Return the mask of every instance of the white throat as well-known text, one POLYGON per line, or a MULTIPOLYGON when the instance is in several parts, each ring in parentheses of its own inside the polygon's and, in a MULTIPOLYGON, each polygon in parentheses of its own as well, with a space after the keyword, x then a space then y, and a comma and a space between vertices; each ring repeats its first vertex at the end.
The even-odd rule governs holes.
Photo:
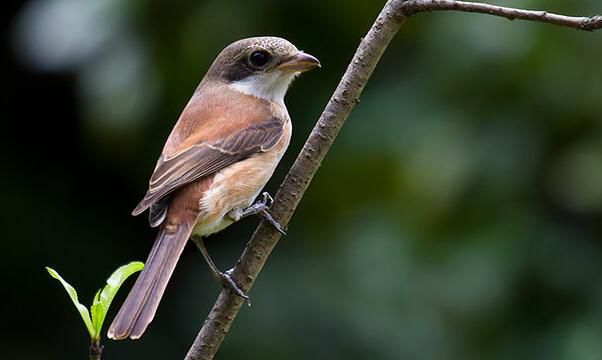
POLYGON ((284 98, 288 88, 295 77, 298 73, 292 73, 280 71, 273 71, 271 72, 252 75, 240 80, 233 82, 228 85, 235 90, 250 95, 270 101, 273 101, 284 104, 284 98))

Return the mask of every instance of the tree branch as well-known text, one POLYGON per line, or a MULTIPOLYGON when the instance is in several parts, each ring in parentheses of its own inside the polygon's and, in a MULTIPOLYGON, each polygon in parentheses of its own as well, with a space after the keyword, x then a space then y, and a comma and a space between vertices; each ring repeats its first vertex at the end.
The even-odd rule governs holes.
MULTIPOLYGON (((363 89, 384 52, 406 18, 420 12, 439 10, 452 10, 490 14, 511 19, 523 19, 544 22, 586 30, 594 30, 602 27, 602 17, 570 17, 543 12, 514 9, 485 4, 455 1, 417 0, 389 0, 368 32, 361 42, 351 62, 304 146, 276 194, 271 210, 274 219, 286 227, 302 197, 349 114, 358 102, 363 89)), ((220 294, 189 351, 185 360, 208 360, 213 358, 245 300, 224 289, 220 294)), ((279 232, 269 225, 262 222, 255 231, 233 271, 232 277, 245 293, 249 291, 271 252, 280 238, 279 232)))
POLYGON ((401 10, 407 17, 421 12, 442 11, 454 11, 478 13, 487 14, 505 18, 511 20, 519 19, 546 23, 583 30, 591 31, 602 28, 602 16, 582 17, 574 17, 551 13, 546 11, 526 10, 481 3, 447 0, 409 0, 401 2, 401 10))

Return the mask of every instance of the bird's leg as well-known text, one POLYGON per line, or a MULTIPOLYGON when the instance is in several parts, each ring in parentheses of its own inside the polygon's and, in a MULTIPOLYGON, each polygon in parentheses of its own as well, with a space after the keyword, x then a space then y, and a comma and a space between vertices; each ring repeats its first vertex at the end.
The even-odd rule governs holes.
POLYGON ((262 199, 258 200, 253 204, 246 208, 242 209, 235 209, 229 212, 228 215, 232 220, 237 221, 245 217, 252 215, 257 215, 268 222, 279 232, 283 235, 287 235, 286 234, 281 225, 276 221, 268 211, 273 202, 273 199, 268 192, 262 192, 262 199))
POLYGON ((230 290, 235 294, 243 298, 250 306, 250 300, 249 296, 244 293, 233 280, 231 277, 231 269, 225 272, 221 272, 217 267, 211 258, 204 244, 203 237, 201 236, 193 235, 191 239, 197 246, 204 258, 210 269, 212 274, 218 282, 220 282, 222 286, 230 290))

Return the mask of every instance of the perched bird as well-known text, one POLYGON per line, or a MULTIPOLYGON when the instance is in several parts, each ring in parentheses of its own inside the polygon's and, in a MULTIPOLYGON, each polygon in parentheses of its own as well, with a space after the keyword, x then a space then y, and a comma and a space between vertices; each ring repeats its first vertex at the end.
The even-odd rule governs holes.
POLYGON ((150 226, 159 228, 159 232, 142 271, 110 327, 108 334, 111 339, 139 338, 152 320, 178 260, 189 238, 196 242, 215 277, 224 285, 242 297, 247 297, 231 279, 228 273, 220 272, 209 256, 202 242, 203 237, 218 232, 239 219, 252 214, 259 214, 282 231, 267 211, 272 200, 266 192, 258 202, 253 203, 271 176, 289 144, 291 133, 291 121, 284 102, 284 96, 293 79, 300 73, 321 66, 316 58, 299 50, 285 39, 274 37, 256 37, 237 41, 228 46, 218 55, 184 109, 167 140, 150 179, 148 192, 131 214, 138 215, 148 209, 150 226))

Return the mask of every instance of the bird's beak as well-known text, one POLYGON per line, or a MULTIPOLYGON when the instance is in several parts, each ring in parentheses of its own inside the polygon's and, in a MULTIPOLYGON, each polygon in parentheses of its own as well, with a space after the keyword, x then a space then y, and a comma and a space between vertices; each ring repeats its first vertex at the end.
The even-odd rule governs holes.
POLYGON ((279 65, 278 64, 277 69, 286 71, 295 72, 304 72, 313 69, 317 67, 322 67, 318 59, 311 55, 303 52, 298 52, 297 54, 289 58, 279 65))

